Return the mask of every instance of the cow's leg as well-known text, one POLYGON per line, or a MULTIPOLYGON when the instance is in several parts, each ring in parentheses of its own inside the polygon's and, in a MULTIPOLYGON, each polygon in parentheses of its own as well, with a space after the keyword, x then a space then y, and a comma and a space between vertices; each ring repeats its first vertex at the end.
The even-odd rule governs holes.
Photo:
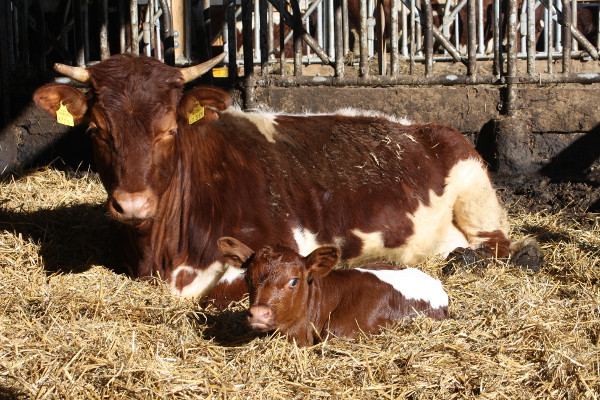
POLYGON ((508 237, 509 224, 505 210, 498 198, 487 172, 480 161, 475 159, 470 159, 458 163, 452 170, 447 182, 449 187, 456 191, 456 198, 453 209, 455 222, 460 230, 465 234, 470 248, 482 250, 495 257, 502 258, 507 257, 510 252, 510 241, 508 237))

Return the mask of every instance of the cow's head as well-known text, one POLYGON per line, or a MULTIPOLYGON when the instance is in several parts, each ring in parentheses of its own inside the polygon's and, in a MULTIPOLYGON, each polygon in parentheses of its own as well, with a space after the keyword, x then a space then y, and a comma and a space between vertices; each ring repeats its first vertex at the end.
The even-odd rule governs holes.
MULTIPOLYGON (((57 71, 89 86, 90 90, 86 94, 74 87, 60 84, 49 84, 35 91, 34 100, 40 107, 59 120, 67 113, 67 123, 74 124, 87 123, 93 139, 93 147, 96 166, 108 194, 108 212, 114 219, 137 226, 151 219, 156 215, 158 203, 177 167, 179 135, 182 122, 188 123, 190 114, 196 113, 198 106, 208 105, 220 109, 227 108, 231 100, 225 93, 212 88, 196 88, 182 97, 184 84, 202 75, 223 59, 223 54, 203 64, 183 69, 172 67, 150 57, 124 54, 112 56, 100 63, 87 68, 70 67, 62 64, 54 65, 57 71)), ((210 121, 216 114, 209 108, 200 124, 210 121)))
POLYGON ((254 253, 244 244, 232 238, 220 238, 219 247, 225 259, 228 264, 246 269, 246 280, 249 290, 250 304, 248 322, 253 329, 261 331, 268 331, 278 329, 287 332, 299 323, 307 318, 307 306, 309 302, 310 288, 315 279, 323 278, 332 270, 339 260, 341 252, 337 248, 328 246, 317 248, 305 258, 286 246, 265 247, 254 253))

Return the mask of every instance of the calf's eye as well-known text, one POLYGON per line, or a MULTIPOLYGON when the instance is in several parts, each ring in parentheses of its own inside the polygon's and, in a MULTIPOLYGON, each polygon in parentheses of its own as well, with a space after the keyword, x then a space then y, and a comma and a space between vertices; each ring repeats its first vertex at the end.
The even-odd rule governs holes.
POLYGON ((288 287, 295 287, 297 285, 298 279, 296 278, 294 278, 288 282, 288 287))

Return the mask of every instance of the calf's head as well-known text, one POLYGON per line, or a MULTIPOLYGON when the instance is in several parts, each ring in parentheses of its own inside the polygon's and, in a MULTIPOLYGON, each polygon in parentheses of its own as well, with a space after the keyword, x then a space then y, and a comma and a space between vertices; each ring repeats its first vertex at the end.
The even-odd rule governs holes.
POLYGON ((245 275, 248 286, 250 303, 248 322, 253 329, 261 331, 268 331, 278 329, 285 332, 307 318, 307 309, 310 305, 311 297, 311 289, 315 279, 320 279, 324 277, 335 267, 340 257, 340 250, 334 247, 321 247, 304 257, 287 247, 283 246, 265 247, 254 253, 244 244, 233 238, 221 238, 218 243, 221 253, 228 264, 246 269, 245 275))
MULTIPOLYGON (((88 68, 71 67, 61 64, 54 65, 57 71, 89 86, 90 90, 85 93, 73 87, 60 84, 49 84, 38 89, 34 95, 34 101, 44 110, 61 121, 60 116, 66 112, 68 125, 87 123, 93 140, 93 148, 96 167, 108 194, 108 211, 113 218, 125 223, 138 224, 153 218, 156 214, 158 203, 177 167, 180 126, 198 105, 223 109, 229 106, 231 100, 226 93, 212 88, 197 88, 182 97, 183 87, 185 83, 205 73, 223 59, 223 54, 203 64, 183 69, 172 67, 150 57, 118 54, 88 68)), ((210 121, 216 114, 209 110, 200 124, 210 121)))

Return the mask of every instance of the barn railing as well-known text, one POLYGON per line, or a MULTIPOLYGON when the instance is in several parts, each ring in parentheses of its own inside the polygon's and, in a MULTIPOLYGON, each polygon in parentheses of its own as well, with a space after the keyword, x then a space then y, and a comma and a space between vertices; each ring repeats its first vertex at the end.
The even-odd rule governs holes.
POLYGON ((48 67, 55 61, 77 65, 88 65, 120 52, 144 53, 174 65, 183 65, 204 61, 217 51, 228 50, 227 64, 214 75, 243 80, 247 89, 247 106, 253 106, 253 89, 260 86, 332 85, 341 86, 490 84, 505 85, 509 88, 505 107, 508 114, 511 109, 511 87, 525 83, 599 82, 598 51, 600 38, 598 24, 599 2, 571 0, 187 0, 69 0, 57 2, 42 0, 11 0, 0 6, 0 39, 1 89, 4 121, 8 120, 11 103, 11 88, 15 75, 47 74, 48 67))

